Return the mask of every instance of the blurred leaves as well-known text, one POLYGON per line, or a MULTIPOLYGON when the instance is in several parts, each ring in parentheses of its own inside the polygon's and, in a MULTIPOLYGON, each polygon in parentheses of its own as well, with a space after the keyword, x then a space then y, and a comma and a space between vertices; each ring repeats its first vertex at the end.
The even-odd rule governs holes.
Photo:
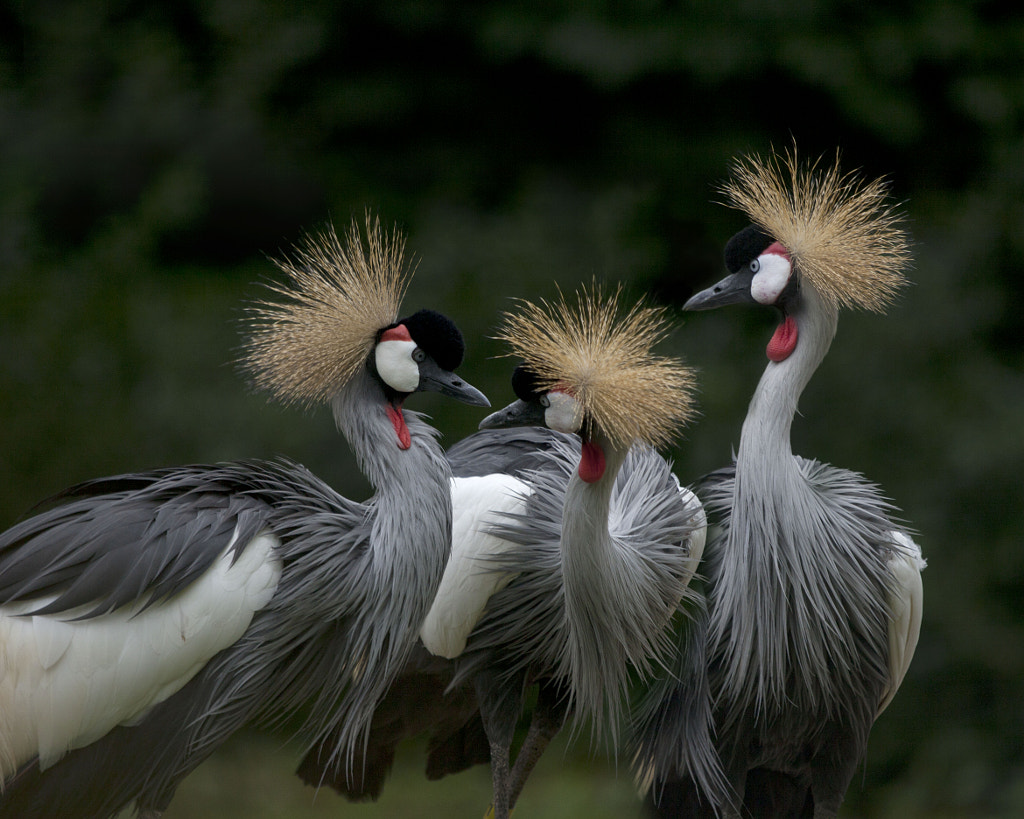
MULTIPOLYGON (((874 730, 863 782, 850 790, 847 813, 877 816, 1014 816, 1024 809, 1020 702, 1024 697, 1024 488, 1024 328, 1024 12, 1001 0, 922 0, 870 5, 842 0, 683 2, 348 2, 47 0, 0 7, 0 526, 68 483, 94 476, 174 463, 285 454, 304 462, 345 493, 362 498, 369 491, 324 411, 305 414, 252 397, 233 367, 241 306, 274 271, 267 259, 328 218, 343 225, 369 207, 406 230, 419 267, 406 304, 444 309, 458 321, 470 343, 464 373, 499 405, 510 399, 507 362, 489 335, 513 297, 542 298, 596 276, 676 306, 720 275, 722 245, 743 219, 715 202, 734 155, 797 143, 806 157, 841 150, 844 167, 889 177, 915 240, 915 283, 888 317, 844 314, 833 350, 804 395, 794 433, 796 451, 862 471, 884 487, 918 531, 929 561, 923 639, 903 689, 874 730)), ((687 482, 727 461, 761 367, 772 316, 741 312, 678 316, 678 330, 664 347, 700 368, 702 415, 671 454, 687 482)), ((418 402, 451 442, 475 428, 480 412, 424 395, 418 402)))

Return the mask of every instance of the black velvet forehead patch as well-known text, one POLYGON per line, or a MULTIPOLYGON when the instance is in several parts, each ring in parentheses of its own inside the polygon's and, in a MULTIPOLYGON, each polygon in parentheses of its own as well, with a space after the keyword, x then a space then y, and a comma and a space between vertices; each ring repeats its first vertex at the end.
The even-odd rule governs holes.
POLYGON ((757 258, 774 240, 756 225, 749 225, 730 238, 725 247, 724 256, 726 268, 733 274, 757 258))
POLYGON ((520 363, 515 369, 512 375, 512 385, 513 391, 517 398, 527 402, 536 401, 542 393, 538 388, 538 376, 524 364, 520 363))
POLYGON ((396 324, 403 324, 408 330, 414 342, 430 356, 444 370, 453 371, 462 363, 465 351, 463 336, 453 321, 439 312, 427 309, 422 309, 412 315, 399 320, 396 324))

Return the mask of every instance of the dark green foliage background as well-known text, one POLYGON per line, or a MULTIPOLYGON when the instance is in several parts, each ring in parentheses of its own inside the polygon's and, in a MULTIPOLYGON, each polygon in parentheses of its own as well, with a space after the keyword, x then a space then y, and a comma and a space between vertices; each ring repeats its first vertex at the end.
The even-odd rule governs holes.
MULTIPOLYGON (((595 277, 674 306, 721 275, 720 248, 743 219, 715 202, 733 156, 796 144, 806 157, 842 152, 844 167, 890 178, 915 242, 914 282, 888 316, 845 314, 833 350, 805 394, 794 430, 796 451, 864 472, 882 485, 904 511, 928 556, 925 620, 917 656, 898 698, 876 725, 864 774, 852 787, 846 809, 863 816, 1016 816, 1024 812, 1024 371, 1024 20, 1016 2, 743 0, 700 2, 359 2, 44 0, 0 7, 0 525, 8 526, 40 499, 79 479, 160 465, 284 454, 301 460, 345 493, 368 493, 326 411, 304 413, 264 404, 233 370, 242 305, 274 271, 268 260, 329 218, 342 227, 369 208, 405 230, 419 266, 406 305, 439 307, 457 319, 470 345, 464 373, 499 406, 510 400, 509 365, 488 335, 513 296, 541 298, 595 277)), ((662 351, 682 355, 701 369, 701 416, 672 453, 686 482, 727 461, 761 367, 772 315, 738 311, 683 316, 662 351)), ((473 430, 481 412, 423 396, 410 403, 431 413, 449 443, 473 430)), ((546 792, 559 799, 557 765, 546 792)))

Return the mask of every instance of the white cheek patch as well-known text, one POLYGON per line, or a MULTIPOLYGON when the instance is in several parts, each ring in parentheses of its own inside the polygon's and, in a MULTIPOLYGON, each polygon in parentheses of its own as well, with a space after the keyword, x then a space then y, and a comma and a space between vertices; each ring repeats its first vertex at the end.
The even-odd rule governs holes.
POLYGON ((390 387, 398 392, 411 393, 418 389, 420 376, 418 364, 412 359, 412 354, 417 346, 414 341, 394 340, 386 340, 378 343, 375 349, 375 362, 377 371, 380 376, 390 387))
POLYGON ((788 284, 792 268, 789 261, 783 256, 773 253, 766 253, 759 257, 760 268, 753 278, 751 286, 751 294, 758 303, 765 305, 771 305, 775 303, 788 284))
POLYGON ((545 410, 545 422, 547 427, 553 430, 565 433, 576 433, 582 424, 582 411, 577 401, 569 394, 559 391, 552 391, 547 394, 550 404, 545 410))

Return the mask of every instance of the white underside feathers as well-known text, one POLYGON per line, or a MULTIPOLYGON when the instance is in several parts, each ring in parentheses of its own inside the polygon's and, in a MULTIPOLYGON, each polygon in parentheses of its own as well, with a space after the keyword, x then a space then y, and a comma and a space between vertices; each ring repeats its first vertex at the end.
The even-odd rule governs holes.
POLYGON ((434 601, 420 629, 421 640, 430 653, 450 659, 459 656, 465 648, 468 637, 483 613, 490 597, 513 579, 514 574, 495 570, 494 557, 514 548, 512 544, 485 531, 488 526, 499 522, 504 513, 523 513, 530 488, 522 481, 504 473, 484 476, 452 479, 453 521, 451 554, 434 601))
POLYGON ((245 632, 255 612, 269 602, 280 578, 282 565, 275 553, 280 541, 265 531, 253 538, 233 563, 233 544, 228 546, 207 571, 180 594, 144 609, 144 600, 98 617, 74 621, 92 606, 54 616, 22 615, 46 603, 38 600, 0 608, 0 783, 37 754, 43 770, 69 751, 95 741, 117 725, 130 725, 142 719, 150 708, 177 692, 218 652, 235 642, 245 632))
POLYGON ((889 662, 890 678, 878 710, 878 715, 888 706, 902 682, 913 657, 919 637, 923 608, 923 586, 921 574, 926 565, 920 547, 905 533, 895 531, 891 534, 898 548, 888 562, 895 581, 892 595, 889 601, 891 616, 889 627, 889 662))

